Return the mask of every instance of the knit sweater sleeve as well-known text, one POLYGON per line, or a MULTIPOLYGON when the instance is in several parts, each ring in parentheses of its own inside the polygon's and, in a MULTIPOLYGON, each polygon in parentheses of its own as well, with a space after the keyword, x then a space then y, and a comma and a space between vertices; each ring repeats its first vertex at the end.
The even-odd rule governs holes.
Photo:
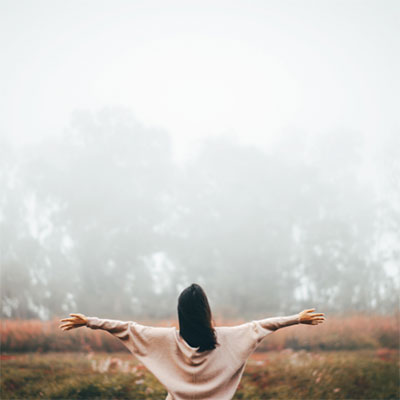
POLYGON ((301 323, 300 322, 300 314, 294 314, 294 315, 279 317, 274 317, 260 320, 256 321, 258 323, 265 329, 272 331, 274 331, 283 327, 285 327, 297 324, 301 323))
POLYGON ((219 332, 223 335, 224 341, 229 352, 229 353, 233 355, 233 360, 239 362, 239 364, 245 362, 250 355, 256 348, 261 341, 268 335, 279 329, 300 323, 300 314, 290 315, 291 316, 276 317, 259 320, 254 320, 244 324, 231 327, 227 327, 219 328, 219 332))
POLYGON ((102 319, 95 317, 87 317, 87 327, 93 329, 99 329, 107 331, 114 336, 122 341, 132 354, 143 357, 159 350, 163 346, 167 336, 165 331, 169 328, 145 326, 132 321, 123 321, 107 319, 102 319))
POLYGON ((250 324, 252 328, 257 343, 261 341, 266 335, 284 327, 293 325, 300 324, 300 314, 293 314, 295 315, 266 318, 266 319, 252 321, 250 324))

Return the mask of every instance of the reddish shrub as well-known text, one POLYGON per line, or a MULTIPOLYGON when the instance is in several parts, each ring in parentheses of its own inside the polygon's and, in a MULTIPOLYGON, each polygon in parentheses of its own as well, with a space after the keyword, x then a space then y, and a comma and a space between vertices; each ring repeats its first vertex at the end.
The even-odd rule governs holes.
MULTIPOLYGON (((258 347, 259 351, 274 350, 281 350, 285 348, 315 350, 349 350, 373 348, 387 348, 396 349, 400 348, 399 337, 399 315, 392 316, 368 315, 355 315, 350 317, 328 316, 326 323, 316 326, 309 326, 303 325, 286 328, 269 335, 258 347)), ((0 327, 1 346, 2 352, 15 352, 82 351, 86 352, 95 351, 127 351, 123 344, 108 333, 103 331, 94 331, 84 328, 66 332, 60 331, 58 320, 46 322, 35 320, 2 320, 0 327)), ((176 326, 176 321, 164 321, 158 322, 150 321, 142 322, 145 324, 167 326, 176 326)), ((219 320, 217 325, 234 325, 241 322, 235 321, 223 321, 219 320)))

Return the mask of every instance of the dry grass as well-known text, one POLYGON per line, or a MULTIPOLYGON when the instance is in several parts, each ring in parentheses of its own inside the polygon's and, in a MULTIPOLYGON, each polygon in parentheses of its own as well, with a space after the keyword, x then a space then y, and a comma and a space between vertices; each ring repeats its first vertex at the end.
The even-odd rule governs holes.
MULTIPOLYGON (((385 353, 384 358, 375 350, 320 352, 314 352, 285 350, 279 352, 257 353, 249 360, 235 399, 395 399, 400 397, 398 372, 399 364, 398 351, 392 350, 385 353)), ((3 355, 1 381, 1 399, 164 399, 167 392, 146 369, 128 353, 116 353, 112 355, 105 353, 59 353, 33 354, 3 355)))
MULTIPOLYGON (((312 350, 352 350, 385 348, 398 349, 400 345, 399 339, 400 337, 399 316, 358 315, 346 318, 329 316, 326 322, 318 326, 295 326, 277 331, 265 339, 259 347, 259 351, 274 350, 281 350, 285 348, 312 350)), ((22 321, 18 320, 2 320, 0 330, 2 352, 41 352, 56 351, 108 351, 113 352, 126 350, 120 342, 105 332, 93 331, 86 329, 79 329, 68 332, 62 332, 58 327, 59 321, 44 322, 33 320, 22 321)), ((177 321, 163 321, 156 323, 146 322, 155 325, 169 326, 174 325, 177 321)), ((233 325, 236 321, 218 321, 218 325, 233 325)))

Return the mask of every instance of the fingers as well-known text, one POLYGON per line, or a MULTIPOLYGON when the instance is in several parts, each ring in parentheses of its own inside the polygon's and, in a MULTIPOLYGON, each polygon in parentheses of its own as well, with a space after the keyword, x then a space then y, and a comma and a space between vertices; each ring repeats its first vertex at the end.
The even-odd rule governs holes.
POLYGON ((59 327, 61 330, 66 331, 76 328, 81 327, 86 325, 86 319, 84 315, 83 314, 75 313, 71 313, 69 318, 64 318, 59 321, 62 323, 59 327))
POLYGON ((70 330, 78 327, 74 326, 68 326, 68 327, 61 329, 64 331, 70 331, 70 330))
POLYGON ((73 327, 71 326, 63 326, 65 327, 60 327, 62 331, 67 331, 73 329, 73 327))
POLYGON ((71 322, 76 321, 76 318, 63 318, 65 319, 61 319, 60 322, 71 322))
POLYGON ((324 317, 325 314, 323 313, 316 313, 311 314, 313 311, 315 311, 315 308, 311 309, 310 309, 303 311, 305 312, 312 315, 310 315, 308 316, 312 318, 319 317, 324 317))
POLYGON ((63 330, 63 331, 72 329, 81 327, 85 325, 86 324, 80 323, 74 323, 69 322, 59 325, 59 328, 63 330))
POLYGON ((61 320, 59 321, 61 322, 73 322, 86 321, 86 318, 82 315, 84 314, 70 314, 71 318, 65 318, 61 320))
POLYGON ((75 326, 70 324, 66 324, 64 325, 60 325, 59 328, 64 331, 72 329, 75 326))
POLYGON ((311 319, 311 324, 313 325, 317 325, 322 323, 326 320, 324 319, 313 319, 312 321, 311 319))
POLYGON ((60 328, 69 326, 73 326, 77 325, 71 322, 67 322, 59 325, 60 328))
POLYGON ((83 314, 79 314, 71 313, 70 316, 79 318, 80 319, 84 319, 84 318, 83 314))
MULTIPOLYGON (((303 313, 311 313, 315 311, 315 308, 311 308, 313 309, 308 309, 303 311, 303 313)), ((323 313, 315 313, 313 315, 318 316, 322 316, 325 314, 323 313)))
POLYGON ((302 323, 309 324, 315 324, 313 325, 325 322, 325 319, 310 319, 305 321, 302 323))

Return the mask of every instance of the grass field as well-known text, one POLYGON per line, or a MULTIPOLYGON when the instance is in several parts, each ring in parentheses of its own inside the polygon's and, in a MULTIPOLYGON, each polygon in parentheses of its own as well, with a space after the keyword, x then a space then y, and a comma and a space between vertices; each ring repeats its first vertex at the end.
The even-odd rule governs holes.
MULTIPOLYGON (((255 353, 249 361, 235 398, 236 399, 400 399, 399 382, 399 354, 397 350, 381 349, 379 350, 335 351, 315 352, 287 350, 255 353)), ((128 353, 97 353, 86 353, 3 354, 1 362, 1 399, 148 399, 164 399, 167 393, 151 374, 128 353)))
MULTIPOLYGON (((259 349, 264 351, 281 350, 288 348, 299 350, 317 351, 322 350, 359 350, 385 348, 400 349, 400 313, 392 316, 372 315, 354 315, 345 317, 330 315, 325 323, 316 327, 300 325, 280 330, 275 334, 271 335, 259 345, 259 349)), ((80 351, 85 352, 95 351, 118 352, 125 349, 122 343, 106 332, 87 329, 79 329, 65 333, 58 328, 59 324, 58 320, 44 322, 37 320, 10 320, 2 319, 0 326, 0 337, 1 351, 7 353, 80 351)), ((164 326, 177 326, 177 320, 167 320, 163 321, 138 321, 145 324, 164 326)), ((217 326, 232 325, 238 324, 245 321, 217 321, 217 326)))

